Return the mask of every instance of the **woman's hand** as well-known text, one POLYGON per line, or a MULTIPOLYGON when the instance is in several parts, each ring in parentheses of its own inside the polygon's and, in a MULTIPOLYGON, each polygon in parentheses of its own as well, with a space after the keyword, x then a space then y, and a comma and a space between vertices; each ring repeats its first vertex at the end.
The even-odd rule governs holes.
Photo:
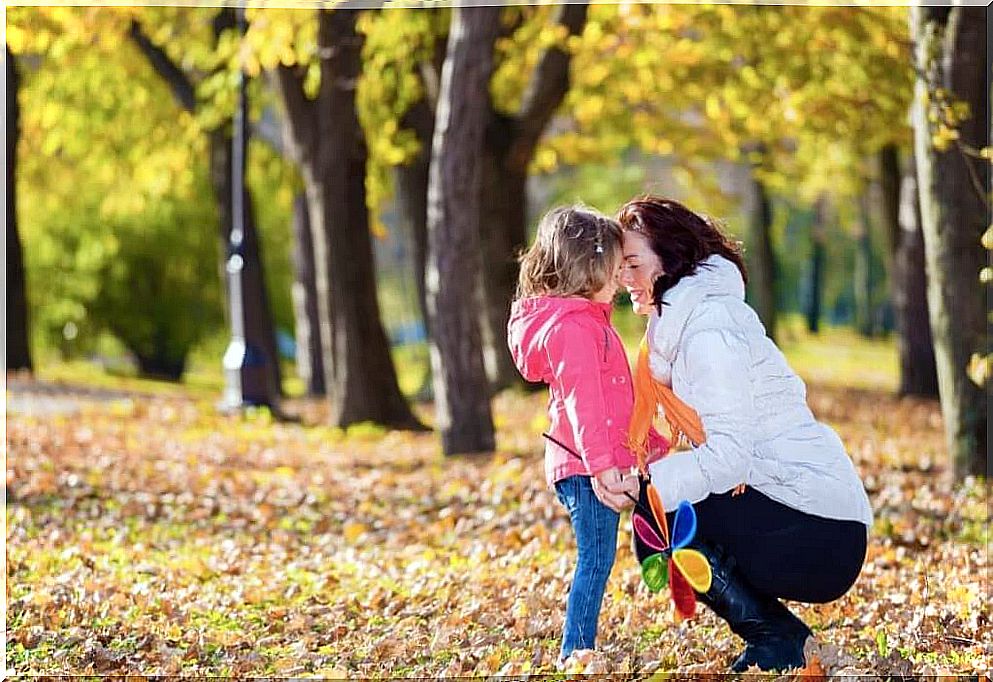
POLYGON ((624 476, 616 466, 595 474, 592 480, 593 490, 599 500, 604 504, 615 511, 619 512, 633 504, 633 500, 624 493, 638 495, 638 482, 636 476, 624 476))

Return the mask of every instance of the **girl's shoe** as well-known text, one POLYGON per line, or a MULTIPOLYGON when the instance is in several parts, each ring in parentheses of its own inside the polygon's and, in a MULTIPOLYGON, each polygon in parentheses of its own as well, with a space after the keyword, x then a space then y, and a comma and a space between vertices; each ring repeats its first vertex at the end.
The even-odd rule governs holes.
POLYGON ((596 655, 595 650, 589 649, 578 649, 571 652, 568 657, 559 657, 556 662, 556 668, 558 672, 573 673, 571 674, 584 673, 594 660, 596 655))

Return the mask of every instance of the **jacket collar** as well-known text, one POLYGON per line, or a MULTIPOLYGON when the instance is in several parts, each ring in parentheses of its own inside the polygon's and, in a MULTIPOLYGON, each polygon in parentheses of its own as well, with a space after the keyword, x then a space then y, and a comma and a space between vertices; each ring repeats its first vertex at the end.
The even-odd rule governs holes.
POLYGON ((714 254, 699 264, 694 274, 683 278, 664 294, 661 317, 656 310, 652 312, 649 321, 649 337, 652 341, 652 356, 660 356, 670 362, 675 354, 676 347, 693 312, 702 301, 711 297, 730 296, 743 301, 745 294, 745 287, 741 274, 736 265, 722 256, 714 254))

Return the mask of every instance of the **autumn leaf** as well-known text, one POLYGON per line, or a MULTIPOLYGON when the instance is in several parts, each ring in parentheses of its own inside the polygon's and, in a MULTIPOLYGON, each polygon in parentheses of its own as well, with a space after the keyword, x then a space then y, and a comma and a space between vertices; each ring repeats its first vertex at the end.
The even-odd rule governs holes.
MULTIPOLYGON (((545 409, 546 395, 503 393, 494 399, 501 453, 481 458, 441 458, 434 434, 337 433, 318 424, 326 403, 289 403, 315 419, 301 424, 218 416, 211 405, 173 390, 164 396, 132 395, 130 413, 64 386, 66 399, 86 402, 85 416, 74 419, 9 410, 30 403, 44 388, 16 384, 7 417, 7 664, 20 674, 266 676, 343 678, 428 677, 507 673, 514 676, 554 674, 575 553, 568 516, 544 483, 542 441, 529 422, 545 409)), ((788 604, 818 635, 808 640, 806 678, 880 674, 978 674, 993 662, 987 586, 989 526, 988 491, 979 481, 953 487, 944 476, 944 434, 937 402, 895 397, 887 390, 816 380, 808 384, 811 409, 840 433, 869 491, 876 518, 862 574, 849 593, 828 605, 788 604), (876 633, 885 634, 886 656, 880 655, 876 633)), ((603 603, 596 653, 577 656, 569 674, 723 674, 744 644, 703 605, 694 619, 675 625, 669 600, 643 589, 625 517, 619 534, 617 558, 603 603)))

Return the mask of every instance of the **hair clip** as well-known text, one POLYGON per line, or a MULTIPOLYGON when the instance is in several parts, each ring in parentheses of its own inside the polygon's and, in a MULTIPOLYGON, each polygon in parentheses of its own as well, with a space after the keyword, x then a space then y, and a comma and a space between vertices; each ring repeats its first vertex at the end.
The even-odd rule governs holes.
POLYGON ((596 228, 596 234, 594 238, 595 252, 597 254, 603 254, 604 252, 602 232, 602 228, 598 220, 596 228))

